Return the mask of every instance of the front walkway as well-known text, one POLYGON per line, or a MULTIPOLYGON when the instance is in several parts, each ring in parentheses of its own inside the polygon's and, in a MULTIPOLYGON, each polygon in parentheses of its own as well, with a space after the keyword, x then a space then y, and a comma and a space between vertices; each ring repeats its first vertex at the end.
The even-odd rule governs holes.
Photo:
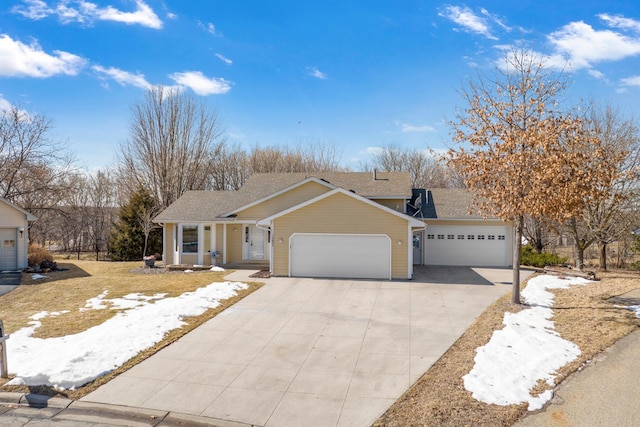
MULTIPOLYGON (((471 270, 467 268, 430 267, 420 270, 413 281, 374 281, 278 278, 263 279, 266 285, 170 346, 86 396, 83 401, 171 411, 260 426, 369 426, 442 355, 488 305, 509 291, 510 270, 471 270)), ((239 271, 228 276, 229 280, 247 281, 252 271, 239 271)))

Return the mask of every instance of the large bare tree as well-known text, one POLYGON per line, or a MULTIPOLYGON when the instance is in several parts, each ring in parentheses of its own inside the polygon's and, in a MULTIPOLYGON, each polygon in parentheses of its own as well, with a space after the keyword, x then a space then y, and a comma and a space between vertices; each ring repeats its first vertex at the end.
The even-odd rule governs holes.
POLYGON ((38 215, 38 210, 50 208, 50 203, 45 203, 45 199, 55 200, 65 196, 69 189, 66 185, 65 177, 75 169, 73 156, 67 151, 62 143, 51 139, 49 135, 52 129, 52 121, 45 116, 37 113, 28 113, 14 105, 9 108, 0 111, 0 196, 20 205, 38 215))
MULTIPOLYGON (((640 200, 640 132, 633 118, 626 117, 617 109, 611 105, 600 106, 593 103, 588 108, 585 120, 590 131, 606 151, 606 155, 598 159, 601 169, 616 171, 615 177, 610 181, 601 183, 602 191, 589 195, 582 214, 582 218, 590 240, 598 244, 600 269, 607 270, 607 249, 608 245, 629 235, 635 227, 637 204, 640 200), (597 197, 600 193, 603 197, 597 197)), ((583 264, 583 259, 576 259, 579 269, 583 264)), ((584 251, 577 251, 581 256, 584 251)))
POLYGON ((401 147, 397 144, 388 144, 373 152, 368 161, 361 165, 361 169, 376 169, 389 172, 409 172, 412 185, 415 188, 437 188, 456 187, 457 183, 455 177, 454 171, 448 168, 445 162, 441 160, 439 156, 435 156, 427 150, 421 150, 401 147))
POLYGON ((462 176, 466 185, 474 194, 476 206, 481 212, 514 222, 513 286, 512 303, 520 304, 520 257, 524 216, 529 215, 537 218, 566 219, 583 210, 586 195, 601 193, 603 184, 612 180, 612 172, 599 169, 596 159, 604 157, 605 153, 598 140, 587 131, 581 119, 560 109, 559 100, 568 85, 564 79, 545 66, 544 60, 525 47, 520 47, 506 53, 501 64, 489 75, 479 73, 461 93, 466 107, 457 112, 456 119, 450 123, 454 141, 459 145, 448 152, 449 162, 462 176))
POLYGON ((150 191, 162 207, 167 207, 186 191, 207 189, 212 159, 219 155, 225 141, 217 113, 188 93, 171 88, 161 87, 154 87, 146 93, 143 100, 133 106, 130 128, 130 137, 126 143, 120 146, 120 158, 119 171, 121 178, 129 182, 129 194, 141 186, 150 191))

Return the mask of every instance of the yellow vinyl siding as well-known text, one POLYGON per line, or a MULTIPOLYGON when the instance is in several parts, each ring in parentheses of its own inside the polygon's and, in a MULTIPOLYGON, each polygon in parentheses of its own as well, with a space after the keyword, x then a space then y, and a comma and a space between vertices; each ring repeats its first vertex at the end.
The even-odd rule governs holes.
POLYGON ((175 236, 175 229, 176 225, 172 223, 165 223, 165 235, 166 239, 164 242, 164 246, 163 248, 165 259, 164 258, 165 265, 169 265, 174 264, 174 251, 176 243, 174 238, 175 236))
POLYGON ((257 220, 270 216, 306 201, 331 190, 326 186, 313 181, 304 184, 249 208, 239 212, 236 217, 240 220, 250 219, 257 220))
POLYGON ((404 199, 369 199, 372 201, 387 207, 398 212, 404 212, 404 206, 406 202, 404 199))
POLYGON ((227 225, 227 249, 226 263, 233 263, 242 261, 242 246, 244 233, 243 232, 243 224, 235 224, 231 225, 227 225))
POLYGON ((408 221, 343 194, 339 193, 275 219, 274 224, 273 248, 274 252, 274 276, 287 276, 289 272, 289 248, 288 244, 290 236, 295 233, 333 233, 356 234, 387 234, 391 240, 391 264, 392 278, 408 278, 408 225, 408 221))
POLYGON ((183 252, 182 257, 182 264, 190 265, 194 265, 198 264, 198 255, 196 254, 184 254, 183 252))
POLYGON ((216 230, 216 249, 219 253, 219 256, 217 260, 218 263, 222 263, 223 257, 223 251, 224 253, 225 249, 223 246, 224 240, 224 230, 223 232, 224 225, 222 224, 215 224, 216 230))

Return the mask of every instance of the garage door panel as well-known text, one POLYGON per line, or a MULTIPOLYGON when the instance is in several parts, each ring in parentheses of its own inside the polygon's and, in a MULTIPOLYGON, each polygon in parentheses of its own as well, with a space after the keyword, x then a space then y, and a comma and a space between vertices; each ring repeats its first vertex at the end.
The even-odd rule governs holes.
POLYGON ((319 234, 295 234, 291 236, 290 245, 290 276, 313 277, 375 278, 389 279, 391 275, 391 257, 390 238, 385 235, 366 235, 332 234, 317 233, 319 234))
POLYGON ((430 265, 490 266, 510 266, 509 228, 497 226, 486 227, 478 226, 439 226, 429 225, 426 230, 425 249, 425 264, 430 265))

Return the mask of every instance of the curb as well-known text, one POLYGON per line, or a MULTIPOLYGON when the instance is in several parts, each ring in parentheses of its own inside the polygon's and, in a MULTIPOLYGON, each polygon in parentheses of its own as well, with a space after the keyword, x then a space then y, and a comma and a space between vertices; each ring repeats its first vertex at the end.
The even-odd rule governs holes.
POLYGON ((0 392, 0 417, 15 417, 39 419, 46 419, 59 422, 66 421, 86 424, 127 426, 136 427, 157 427, 252 427, 249 424, 174 412, 87 402, 28 393, 0 392))

